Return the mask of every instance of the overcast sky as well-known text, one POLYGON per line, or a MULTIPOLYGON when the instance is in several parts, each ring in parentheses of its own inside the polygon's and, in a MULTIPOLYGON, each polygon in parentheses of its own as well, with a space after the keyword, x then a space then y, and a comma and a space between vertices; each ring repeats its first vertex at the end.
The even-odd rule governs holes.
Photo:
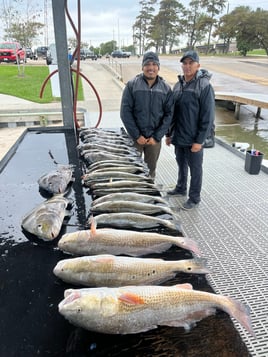
MULTIPOLYGON (((132 27, 140 10, 139 0, 97 0, 93 1, 89 0, 81 0, 82 16, 82 31, 81 36, 82 40, 96 47, 101 43, 103 43, 114 40, 122 46, 132 44, 132 27)), ((254 9, 258 6, 264 9, 268 10, 268 0, 228 0, 230 13, 236 6, 248 6, 254 9)), ((73 0, 66 2, 76 21, 77 9, 77 1, 73 0)), ((184 0, 180 1, 187 6, 190 1, 184 0)))
MULTIPOLYGON (((97 48, 102 43, 108 42, 114 40, 122 47, 132 44, 132 27, 140 10, 139 0, 80 0, 81 8, 81 40, 97 48)), ((41 37, 36 45, 44 45, 44 39, 48 36, 48 44, 54 42, 53 21, 51 4, 51 0, 30 0, 39 4, 39 8, 43 9, 45 2, 48 8, 47 10, 49 30, 43 38, 41 37)), ((254 10, 258 6, 268 11, 268 0, 228 0, 230 13, 236 6, 248 6, 254 10)), ((77 24, 77 0, 68 0, 67 3, 69 11, 76 26, 77 24)), ((75 37, 73 30, 68 26, 68 37, 75 37)), ((187 7, 190 1, 186 0, 179 0, 187 7)), ((0 39, 1 37, 1 21, 0 19, 0 39)))

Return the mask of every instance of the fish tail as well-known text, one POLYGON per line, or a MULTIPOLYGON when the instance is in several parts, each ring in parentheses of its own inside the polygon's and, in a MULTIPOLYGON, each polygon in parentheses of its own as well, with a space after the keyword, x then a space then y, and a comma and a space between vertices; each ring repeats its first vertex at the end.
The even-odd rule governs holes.
POLYGON ((256 337, 252 327, 250 315, 250 307, 244 304, 239 301, 227 297, 228 302, 227 303, 223 309, 239 322, 253 337, 256 337))

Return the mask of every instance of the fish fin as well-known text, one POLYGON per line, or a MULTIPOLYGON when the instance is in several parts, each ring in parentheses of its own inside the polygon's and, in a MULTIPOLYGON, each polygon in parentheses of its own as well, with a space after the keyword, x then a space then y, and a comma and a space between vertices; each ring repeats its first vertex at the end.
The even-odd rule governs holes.
POLYGON ((135 294, 131 292, 126 292, 124 293, 118 297, 118 301, 119 300, 125 303, 133 305, 137 305, 144 304, 144 301, 142 297, 137 294, 135 294))
POLYGON ((193 286, 189 283, 186 283, 182 284, 177 284, 174 286, 180 289, 193 290, 193 286))
POLYGON ((97 223, 93 216, 94 215, 91 215, 89 221, 90 219, 90 232, 93 234, 91 235, 96 235, 97 229, 97 223))

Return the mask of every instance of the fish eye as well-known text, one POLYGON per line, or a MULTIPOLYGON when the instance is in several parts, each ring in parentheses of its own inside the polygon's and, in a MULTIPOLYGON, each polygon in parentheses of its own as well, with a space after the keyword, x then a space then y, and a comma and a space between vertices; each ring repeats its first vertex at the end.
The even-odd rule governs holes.
POLYGON ((188 267, 187 270, 190 271, 193 269, 190 267, 188 267))

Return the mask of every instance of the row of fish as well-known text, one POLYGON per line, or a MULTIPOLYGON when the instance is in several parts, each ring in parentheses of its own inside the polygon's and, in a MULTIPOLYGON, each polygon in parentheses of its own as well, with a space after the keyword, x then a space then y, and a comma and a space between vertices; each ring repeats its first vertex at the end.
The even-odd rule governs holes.
POLYGON ((114 334, 126 334, 144 332, 162 325, 169 326, 183 327, 188 331, 199 320, 215 313, 216 309, 223 310, 238 321, 250 333, 254 335, 251 325, 249 308, 239 302, 224 296, 193 290, 191 284, 184 284, 172 286, 154 286, 174 277, 179 272, 194 274, 207 274, 206 259, 198 258, 174 261, 152 258, 138 258, 147 254, 164 252, 173 245, 189 250, 195 254, 200 255, 197 243, 187 238, 153 232, 146 232, 146 230, 163 228, 178 233, 179 229, 177 222, 167 219, 163 219, 157 216, 167 214, 174 218, 174 213, 159 194, 157 189, 147 176, 139 157, 128 147, 132 146, 129 138, 123 135, 100 129, 94 130, 81 130, 80 137, 83 143, 79 148, 85 162, 90 165, 83 177, 84 185, 89 187, 94 198, 91 207, 91 214, 95 214, 89 229, 64 234, 57 244, 60 250, 78 257, 60 260, 53 270, 55 275, 70 284, 87 286, 91 288, 66 289, 64 294, 64 298, 59 304, 59 312, 73 324, 95 332, 114 334), (124 149, 124 154, 112 151, 112 146, 124 149), (110 153, 103 151, 103 145, 110 146, 110 153), (107 228, 96 228, 103 225, 107 228))

